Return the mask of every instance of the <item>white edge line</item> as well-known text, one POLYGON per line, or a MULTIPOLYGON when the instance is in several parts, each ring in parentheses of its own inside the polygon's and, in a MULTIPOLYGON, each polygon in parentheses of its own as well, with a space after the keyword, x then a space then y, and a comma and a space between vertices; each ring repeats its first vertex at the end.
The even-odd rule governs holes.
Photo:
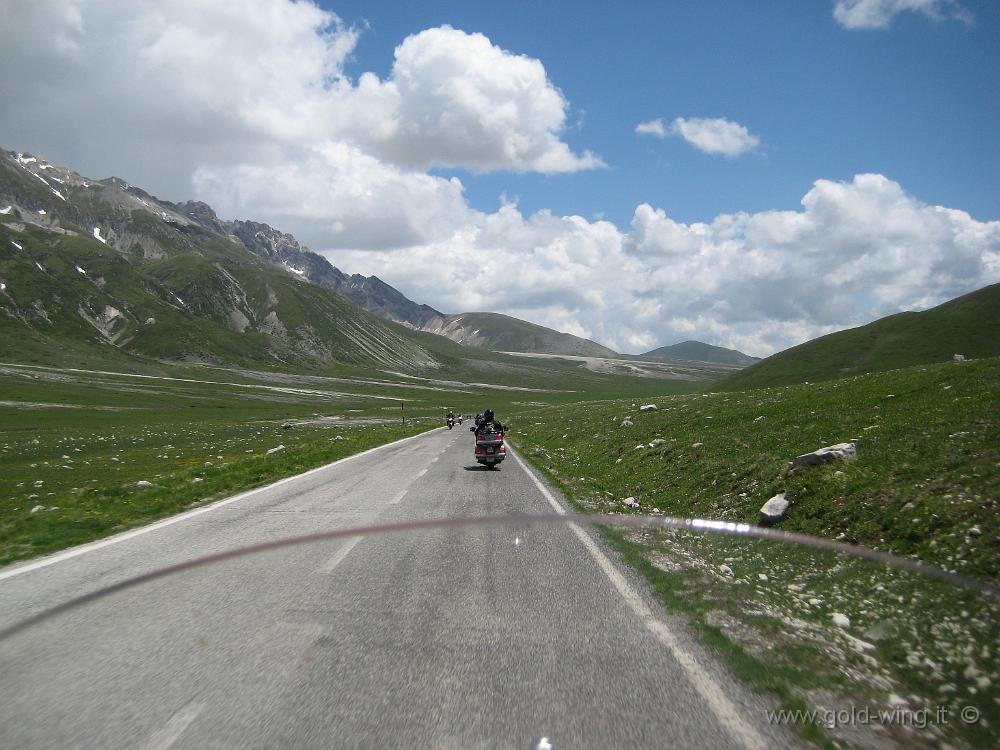
MULTIPOLYGON (((681 645, 667 625, 659 620, 589 535, 574 522, 568 525, 581 542, 621 596, 646 627, 670 652, 683 669, 692 685, 706 702, 719 721, 734 738, 746 747, 765 750, 769 745, 760 734, 741 717, 739 711, 713 679, 681 645)), ((507 443, 508 450, 558 514, 565 515, 566 511, 536 475, 507 443)))
POLYGON ((0 572, 0 581, 47 566, 148 533, 211 511, 246 498, 255 494, 322 471, 336 465, 350 461, 380 450, 422 437, 440 428, 434 428, 427 431, 368 449, 292 476, 285 477, 269 484, 246 491, 203 507, 181 513, 153 523, 104 539, 75 547, 48 557, 0 572))

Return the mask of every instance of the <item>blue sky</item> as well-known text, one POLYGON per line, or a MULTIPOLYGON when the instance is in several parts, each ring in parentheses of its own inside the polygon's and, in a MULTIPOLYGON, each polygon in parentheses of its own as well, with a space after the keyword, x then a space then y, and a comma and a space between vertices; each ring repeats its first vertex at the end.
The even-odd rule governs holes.
POLYGON ((1000 2, 965 2, 975 21, 931 20, 919 13, 900 13, 886 30, 847 30, 835 21, 828 1, 741 2, 701 0, 697 2, 636 2, 613 6, 595 3, 517 2, 494 4, 459 2, 396 3, 366 2, 323 3, 347 24, 365 28, 345 72, 389 74, 395 46, 408 35, 446 23, 468 32, 481 32, 507 51, 537 58, 572 106, 564 139, 576 150, 590 149, 607 161, 608 169, 564 175, 502 173, 476 176, 461 170, 437 170, 442 174, 460 174, 471 203, 482 210, 494 210, 500 193, 518 197, 527 213, 547 207, 560 214, 601 215, 624 227, 637 204, 649 201, 683 222, 708 221, 721 212, 794 208, 815 179, 849 179, 858 172, 878 172, 898 181, 925 202, 964 208, 978 219, 1000 219, 1000 2), (726 117, 742 124, 763 140, 758 152, 732 159, 700 153, 678 138, 659 140, 634 134, 637 122, 678 117, 726 117))
POLYGON ((505 313, 635 354, 690 338, 761 355, 903 310, 925 309, 1000 280, 1000 3, 993 0, 783 0, 779 2, 509 3, 238 0, 36 0, 0 6, 5 35, 0 93, 0 146, 35 154, 94 178, 115 175, 169 200, 203 199, 225 219, 251 218, 290 233, 346 272, 379 276, 412 299, 448 313, 484 310, 505 313))

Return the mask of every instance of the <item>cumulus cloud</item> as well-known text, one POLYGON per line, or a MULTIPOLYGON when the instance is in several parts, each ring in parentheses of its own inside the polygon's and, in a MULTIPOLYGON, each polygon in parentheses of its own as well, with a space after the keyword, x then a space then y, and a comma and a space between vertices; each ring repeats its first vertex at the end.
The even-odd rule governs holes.
POLYGON ((689 118, 677 117, 670 126, 670 133, 678 135, 698 149, 708 154, 719 154, 729 157, 734 157, 755 149, 760 143, 759 137, 752 135, 746 127, 725 118, 689 118))
POLYGON ((701 339, 762 356, 814 337, 903 310, 927 308, 1000 279, 1000 222, 979 222, 965 212, 921 203, 895 182, 878 174, 862 174, 845 183, 819 179, 803 197, 801 210, 722 214, 709 223, 687 224, 670 219, 666 211, 641 203, 626 231, 604 221, 590 222, 578 216, 559 217, 543 211, 525 218, 515 205, 505 205, 497 213, 466 215, 470 222, 445 239, 388 254, 352 251, 327 253, 341 267, 377 274, 415 298, 447 311, 496 310, 596 339, 620 351, 639 352, 687 338, 701 339))
POLYGON ((909 11, 921 14, 935 21, 956 20, 968 25, 973 23, 973 15, 957 0, 835 0, 833 13, 834 17, 846 29, 886 29, 898 14, 909 11))
POLYGON ((670 135, 677 135, 705 153, 734 157, 755 149, 760 143, 760 138, 754 135, 744 126, 724 118, 688 118, 678 117, 667 127, 660 118, 640 123, 635 128, 636 133, 642 135, 650 135, 663 139, 670 135))
POLYGON ((345 247, 381 250, 434 242, 450 237, 457 227, 468 225, 474 214, 465 201, 461 180, 405 171, 381 161, 355 147, 339 142, 327 142, 292 153, 282 153, 278 159, 197 168, 193 177, 197 194, 211 196, 211 204, 222 217, 246 215, 278 227, 292 229, 302 243, 315 247, 345 247))
MULTIPOLYGON (((426 30, 405 39, 396 49, 392 71, 385 81, 367 72, 354 83, 343 70, 358 42, 360 32, 311 2, 283 0, 230 0, 225 3, 177 0, 167 8, 155 0, 40 0, 3 6, 4 28, 18 30, 5 38, 4 76, 0 80, 0 137, 6 146, 38 152, 100 175, 108 169, 170 197, 190 197, 192 175, 200 169, 223 171, 247 164, 268 164, 321 143, 340 142, 346 155, 354 148, 405 172, 422 172, 433 166, 458 167, 476 171, 506 170, 562 173, 604 166, 591 152, 574 153, 562 139, 569 103, 548 77, 540 61, 500 49, 484 36, 445 27, 426 30)), ((422 196, 426 182, 417 176, 413 192, 422 196)))
POLYGON ((470 34, 445 26, 407 37, 396 50, 392 74, 385 83, 366 76, 354 94, 360 101, 354 112, 373 99, 381 100, 382 126, 374 129, 364 126, 350 131, 350 137, 392 163, 423 169, 433 166, 458 166, 480 171, 501 169, 550 173, 571 172, 603 166, 603 161, 589 152, 577 156, 557 136, 564 129, 568 104, 559 90, 549 82, 541 61, 502 50, 481 33, 470 34))
POLYGON ((652 135, 661 138, 665 138, 668 133, 661 119, 658 118, 653 120, 645 122, 640 122, 635 129, 635 133, 642 135, 652 135))
MULTIPOLYGON (((684 338, 696 338, 761 354, 902 309, 928 306, 1000 279, 1000 222, 980 222, 959 210, 924 205, 885 176, 860 175, 850 182, 816 181, 797 210, 721 215, 707 223, 684 224, 659 207, 639 204, 628 227, 541 211, 526 217, 514 203, 488 214, 469 207, 461 181, 426 173, 429 166, 556 173, 599 167, 598 157, 574 151, 561 139, 569 106, 538 60, 504 51, 485 37, 445 27, 426 30, 401 41, 385 79, 368 72, 353 80, 345 73, 360 33, 310 2, 283 0, 172 1, 168 8, 155 0, 37 0, 0 5, 4 39, 4 74, 0 79, 0 145, 31 151, 95 177, 114 173, 169 199, 202 198, 228 217, 261 218, 323 251, 344 270, 378 274, 413 298, 447 311, 495 310, 593 338, 622 351, 637 352, 684 338)), ((707 152, 736 156, 761 142, 743 126, 727 120, 676 119, 667 127, 660 119, 638 125, 639 133, 680 136, 707 152)))

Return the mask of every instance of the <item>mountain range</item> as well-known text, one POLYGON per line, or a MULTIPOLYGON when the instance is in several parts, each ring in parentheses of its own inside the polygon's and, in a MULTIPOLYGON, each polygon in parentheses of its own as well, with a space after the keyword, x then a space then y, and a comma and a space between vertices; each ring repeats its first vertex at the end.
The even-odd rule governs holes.
MULTIPOLYGON (((343 273, 324 257, 302 246, 295 238, 264 223, 247 220, 223 221, 208 204, 197 201, 171 203, 116 178, 93 180, 30 155, 0 151, 0 219, 8 231, 25 232, 24 243, 14 239, 7 249, 27 243, 27 254, 51 245, 52 234, 76 252, 95 240, 112 252, 91 248, 113 265, 124 258, 133 272, 141 268, 146 275, 138 287, 171 289, 159 298, 176 306, 186 290, 185 308, 209 314, 227 329, 277 336, 280 341, 253 341, 254 361, 265 351, 278 362, 342 360, 349 348, 334 343, 345 335, 360 336, 368 357, 393 360, 416 353, 398 345, 399 329, 374 334, 370 317, 356 318, 355 326, 327 332, 329 322, 309 321, 288 329, 285 319, 301 317, 304 297, 312 295, 293 282, 310 282, 381 318, 413 330, 438 334, 466 347, 497 351, 605 357, 621 356, 596 342, 490 311, 448 314, 411 300, 378 277, 343 273), (278 300, 289 309, 281 316, 266 300, 278 300), (253 264, 236 247, 265 262, 253 264), (36 248, 39 232, 50 237, 36 248), (255 280, 265 282, 255 297, 255 280), (275 292, 276 284, 286 290, 284 295, 275 292), (256 278, 254 269, 269 272, 256 278)), ((235 355, 217 336, 192 335, 188 325, 175 322, 172 310, 135 318, 137 297, 121 307, 91 290, 78 289, 79 278, 54 297, 77 301, 75 314, 109 342, 166 357, 180 355, 195 359, 235 355), (159 320, 155 331, 142 328, 149 317, 159 320), (165 344, 163 337, 175 325, 180 327, 165 344)), ((742 365, 756 360, 738 353, 692 341, 639 356, 657 362, 688 360, 742 365), (693 344, 697 350, 673 351, 693 344)), ((41 298, 14 301, 37 282, 10 278, 11 290, 0 297, 6 312, 30 328, 50 314, 41 298)), ((429 363, 435 358, 421 355, 412 361, 429 363)), ((247 342, 240 341, 234 348, 245 351, 247 342)))
POLYGON ((729 390, 820 380, 950 359, 955 354, 973 357, 1000 356, 1000 285, 993 285, 922 312, 906 312, 813 340, 759 361, 739 352, 690 340, 634 356, 620 355, 593 341, 492 312, 448 314, 414 302, 375 276, 347 275, 287 234, 253 220, 223 221, 203 202, 165 202, 119 179, 92 180, 29 155, 0 152, 0 361, 74 366, 98 363, 135 369, 147 362, 221 364, 308 371, 350 368, 473 375, 501 371, 533 384, 563 382, 568 377, 613 377, 639 373, 629 362, 645 362, 644 377, 714 379, 727 369, 741 368, 718 385, 729 390))

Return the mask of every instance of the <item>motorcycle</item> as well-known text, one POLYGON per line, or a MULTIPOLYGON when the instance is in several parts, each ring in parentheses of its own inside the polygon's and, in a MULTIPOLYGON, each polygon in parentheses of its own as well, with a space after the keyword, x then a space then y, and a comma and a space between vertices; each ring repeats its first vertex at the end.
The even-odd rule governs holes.
MULTIPOLYGON (((476 433, 475 457, 478 463, 486 466, 490 469, 496 469, 506 456, 506 449, 504 443, 504 433, 490 426, 476 433)), ((472 432, 477 428, 473 427, 472 432)))
POLYGON ((454 426, 455 422, 455 421, 453 417, 449 416, 446 421, 447 421, 447 426, 450 431, 454 426))

